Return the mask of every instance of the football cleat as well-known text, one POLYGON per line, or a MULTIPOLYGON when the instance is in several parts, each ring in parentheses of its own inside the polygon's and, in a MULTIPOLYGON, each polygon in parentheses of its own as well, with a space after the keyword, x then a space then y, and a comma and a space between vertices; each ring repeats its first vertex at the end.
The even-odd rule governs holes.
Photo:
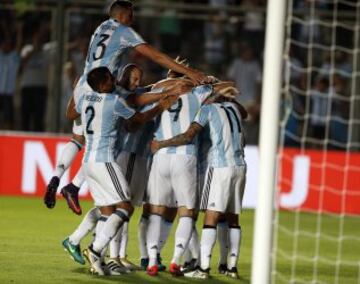
POLYGON ((169 272, 174 276, 181 276, 184 274, 181 271, 181 266, 176 264, 177 263, 171 263, 169 267, 169 272))
POLYGON ((226 275, 227 276, 234 279, 238 279, 240 278, 238 274, 237 268, 235 267, 232 268, 227 270, 226 275))
POLYGON ((166 270, 166 266, 162 264, 162 259, 160 255, 161 254, 157 254, 157 255, 158 271, 161 272, 166 270))
POLYGON ((59 186, 60 180, 57 176, 53 176, 50 181, 47 187, 44 197, 44 202, 47 208, 51 209, 55 207, 56 201, 56 194, 58 186, 59 186))
POLYGON ((78 193, 80 189, 80 188, 71 183, 69 183, 69 184, 62 188, 61 191, 62 196, 64 197, 67 202, 68 206, 75 214, 80 215, 82 214, 82 210, 80 204, 79 205, 78 193))
POLYGON ((69 238, 66 238, 62 243, 64 250, 68 252, 73 260, 83 265, 85 264, 85 260, 82 255, 81 252, 80 245, 74 245, 70 243, 69 238))
POLYGON ((227 273, 228 269, 227 270, 227 265, 226 263, 224 264, 219 264, 218 269, 219 274, 223 274, 223 275, 227 273))
POLYGON ((190 272, 184 273, 184 276, 189 278, 204 279, 208 279, 209 277, 209 269, 205 270, 203 270, 200 268, 199 268, 195 270, 190 272))
POLYGON ((158 274, 158 266, 156 265, 152 265, 154 266, 148 266, 146 270, 148 275, 151 276, 157 276, 158 274))
POLYGON ((141 267, 136 265, 130 261, 125 257, 126 258, 120 258, 120 263, 125 267, 131 271, 142 270, 142 268, 141 267))
POLYGON ((120 263, 119 259, 112 259, 103 267, 106 269, 104 269, 107 275, 115 276, 125 274, 132 272, 120 263))
POLYGON ((89 247, 83 251, 83 254, 89 263, 91 267, 90 266, 90 271, 92 274, 101 275, 105 275, 105 273, 102 267, 101 259, 101 255, 92 250, 92 249, 93 248, 89 247))
POLYGON ((197 269, 197 259, 193 258, 190 262, 185 262, 182 268, 181 267, 181 272, 184 273, 186 273, 194 270, 197 269))
POLYGON ((140 267, 141 265, 142 270, 146 271, 147 268, 149 263, 149 258, 141 258, 140 263, 140 267))

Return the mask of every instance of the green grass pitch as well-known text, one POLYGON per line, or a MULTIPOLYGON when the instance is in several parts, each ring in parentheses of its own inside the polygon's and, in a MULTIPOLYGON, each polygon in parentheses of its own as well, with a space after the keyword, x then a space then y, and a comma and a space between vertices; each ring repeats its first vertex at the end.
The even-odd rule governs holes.
MULTIPOLYGON (((80 283, 201 283, 201 280, 192 280, 181 278, 175 278, 166 272, 160 273, 160 277, 151 277, 142 272, 138 272, 123 276, 111 277, 101 277, 93 276, 88 273, 88 267, 80 265, 71 260, 66 252, 62 250, 61 242, 77 225, 82 218, 72 214, 63 200, 59 200, 53 210, 47 210, 40 199, 34 198, 0 197, 0 283, 80 283)), ((211 279, 205 283, 250 283, 253 224, 254 215, 252 210, 245 210, 241 216, 241 223, 243 230, 243 236, 238 269, 242 278, 237 282, 224 276, 218 275, 216 267, 218 255, 218 246, 215 247, 212 259, 211 279)), ((139 254, 137 244, 137 222, 141 212, 137 209, 130 224, 130 231, 128 249, 129 258, 138 264, 139 254)), ((311 281, 313 274, 313 263, 298 258, 296 265, 295 277, 300 281, 311 281)), ((340 270, 340 278, 338 283, 359 283, 359 266, 343 265, 340 270)), ((292 271, 292 262, 285 258, 279 256, 277 262, 277 270, 281 272, 281 277, 276 278, 276 283, 289 283, 292 271)), ((360 260, 360 242, 352 239, 351 247, 345 239, 342 258, 355 262, 360 260)), ((318 282, 334 283, 334 266, 319 261, 318 270, 318 282)), ((337 256, 337 250, 333 248, 334 243, 321 239, 319 255, 333 260, 337 256)), ((344 234, 354 236, 359 235, 360 229, 359 218, 345 218, 344 234)), ((310 257, 314 250, 313 240, 299 235, 298 250, 303 255, 310 257)), ((279 233, 279 247, 282 251, 291 255, 294 247, 294 239, 285 234, 279 233)), ((162 256, 166 265, 168 265, 173 251, 175 225, 167 244, 163 249, 162 256)), ((316 222, 316 215, 310 214, 300 214, 302 228, 310 231, 316 222)), ((283 212, 280 217, 281 224, 291 230, 294 225, 294 214, 283 212)), ((336 218, 324 218, 322 231, 337 233, 337 224, 333 223, 336 218)), ((84 212, 92 206, 91 202, 81 202, 84 212)), ((82 247, 89 243, 90 238, 86 238, 83 243, 82 247)), ((199 229, 202 222, 198 222, 199 229)), ((293 283, 298 283, 296 279, 293 283)))

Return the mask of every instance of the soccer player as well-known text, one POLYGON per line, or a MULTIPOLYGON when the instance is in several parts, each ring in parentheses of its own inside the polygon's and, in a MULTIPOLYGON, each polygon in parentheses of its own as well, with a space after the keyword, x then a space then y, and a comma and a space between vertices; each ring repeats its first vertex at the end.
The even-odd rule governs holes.
MULTIPOLYGON (((97 67, 106 66, 115 77, 120 66, 124 64, 123 60, 127 52, 131 47, 144 56, 158 64, 166 68, 172 69, 179 73, 187 75, 194 82, 199 83, 207 81, 207 77, 200 72, 180 64, 154 48, 148 44, 130 27, 133 21, 133 7, 131 1, 121 0, 116 0, 111 5, 109 9, 109 14, 110 18, 99 25, 92 36, 90 43, 84 70, 83 74, 78 81, 75 88, 73 100, 69 105, 68 112, 72 113, 70 108, 77 104, 82 94, 90 89, 87 83, 86 76, 91 70, 97 67)), ((74 123, 72 140, 66 145, 56 166, 55 174, 49 182, 44 198, 44 202, 49 209, 53 208, 56 203, 56 193, 61 177, 72 162, 84 143, 82 123, 77 119, 74 123)), ((73 191, 61 191, 67 201, 70 208, 77 214, 81 214, 81 209, 78 204, 77 197, 78 192, 74 188, 73 191)))
POLYGON ((211 146, 205 185, 202 195, 201 208, 206 210, 204 223, 201 240, 201 261, 200 268, 184 274, 187 277, 206 279, 209 277, 210 261, 212 250, 216 240, 216 227, 222 214, 225 214, 229 227, 229 255, 227 275, 233 278, 238 278, 237 265, 241 235, 241 230, 238 220, 238 216, 241 210, 241 206, 245 183, 246 169, 246 163, 244 157, 244 141, 241 124, 241 114, 244 110, 235 102, 223 101, 218 100, 217 103, 210 104, 202 106, 191 125, 185 132, 170 139, 159 141, 153 141, 151 146, 153 152, 166 148, 182 145, 191 145, 196 137, 205 127, 209 127, 212 146, 211 146))
MULTIPOLYGON (((147 269, 148 274, 153 276, 158 274, 157 258, 162 219, 166 208, 178 207, 179 221, 175 237, 175 247, 174 254, 169 269, 170 273, 176 275, 180 273, 180 260, 190 239, 194 223, 194 218, 196 195, 197 175, 196 160, 197 150, 196 143, 177 147, 168 147, 157 152, 154 156, 149 178, 148 188, 149 202, 151 204, 149 222, 147 236, 147 245, 149 257, 149 265, 147 269)), ((190 125, 201 105, 209 96, 220 89, 233 84, 232 82, 224 82, 214 85, 204 85, 191 88, 178 99, 177 103, 168 110, 162 113, 159 125, 155 133, 155 137, 159 140, 168 139, 185 131, 190 125)))

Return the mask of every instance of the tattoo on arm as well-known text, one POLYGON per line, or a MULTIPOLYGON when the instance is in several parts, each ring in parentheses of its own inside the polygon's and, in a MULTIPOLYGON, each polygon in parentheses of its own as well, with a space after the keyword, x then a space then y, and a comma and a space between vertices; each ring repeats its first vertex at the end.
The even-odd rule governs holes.
POLYGON ((194 137, 202 130, 202 126, 200 124, 196 123, 192 123, 188 130, 186 132, 167 140, 159 141, 159 144, 160 148, 168 147, 173 146, 177 146, 189 144, 193 141, 194 137))

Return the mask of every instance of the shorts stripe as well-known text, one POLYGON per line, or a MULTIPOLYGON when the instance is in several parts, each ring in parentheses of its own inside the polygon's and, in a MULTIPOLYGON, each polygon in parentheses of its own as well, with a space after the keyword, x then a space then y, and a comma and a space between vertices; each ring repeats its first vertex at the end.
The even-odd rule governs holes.
POLYGON ((136 157, 136 153, 130 153, 130 154, 127 166, 126 175, 125 174, 126 179, 129 184, 131 183, 134 167, 136 157))
POLYGON ((116 175, 116 173, 111 164, 112 163, 105 163, 107 169, 109 173, 111 179, 113 183, 115 188, 119 195, 121 199, 125 200, 127 199, 124 194, 119 181, 116 175))
POLYGON ((200 209, 205 210, 207 209, 208 202, 210 190, 212 177, 213 175, 213 170, 215 170, 211 167, 210 167, 207 175, 205 188, 203 192, 200 208, 200 209))

